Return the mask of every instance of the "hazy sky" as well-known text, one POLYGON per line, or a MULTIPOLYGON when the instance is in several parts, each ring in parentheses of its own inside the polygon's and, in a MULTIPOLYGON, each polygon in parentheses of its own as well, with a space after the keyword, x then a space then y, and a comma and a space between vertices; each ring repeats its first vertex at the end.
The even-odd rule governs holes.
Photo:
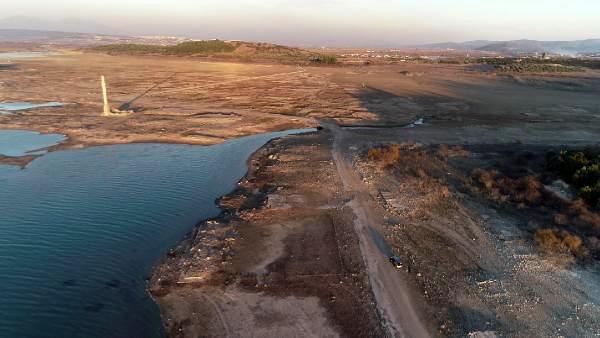
POLYGON ((84 19, 102 23, 123 32, 138 35, 158 34, 165 35, 182 35, 200 38, 213 38, 259 40, 308 45, 355 45, 390 46, 406 44, 480 39, 501 40, 526 38, 545 40, 570 40, 600 37, 600 0, 509 0, 497 1, 475 0, 317 0, 110 0, 97 1, 77 0, 2 0, 11 3, 3 6, 0 16, 30 16, 55 20, 70 18, 84 19))

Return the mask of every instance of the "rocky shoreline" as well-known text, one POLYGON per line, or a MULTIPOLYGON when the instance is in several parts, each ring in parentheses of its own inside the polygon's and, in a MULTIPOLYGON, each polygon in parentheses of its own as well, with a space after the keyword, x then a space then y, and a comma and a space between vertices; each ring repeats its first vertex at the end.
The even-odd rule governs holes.
POLYGON ((332 134, 324 131, 300 136, 289 136, 269 142, 249 158, 249 171, 236 190, 217 202, 223 210, 219 217, 201 222, 155 269, 149 283, 149 292, 159 305, 167 333, 170 337, 239 335, 278 336, 293 334, 339 336, 382 336, 384 328, 377 311, 352 223, 352 211, 344 206, 344 195, 338 189, 336 169, 331 157, 332 134))

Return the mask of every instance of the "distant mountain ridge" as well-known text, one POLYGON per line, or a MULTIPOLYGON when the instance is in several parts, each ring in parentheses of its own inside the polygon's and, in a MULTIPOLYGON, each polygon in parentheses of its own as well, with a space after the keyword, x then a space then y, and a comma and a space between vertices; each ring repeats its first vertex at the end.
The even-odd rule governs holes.
POLYGON ((421 48, 442 49, 470 50, 476 50, 479 48, 492 44, 501 42, 500 41, 480 40, 472 40, 474 41, 460 42, 447 42, 428 44, 417 45, 413 47, 421 48))
POLYGON ((600 39, 592 39, 569 41, 543 41, 522 39, 524 40, 500 41, 478 40, 458 43, 452 42, 430 44, 416 46, 420 48, 445 49, 450 49, 470 51, 478 51, 493 52, 507 54, 511 54, 543 52, 570 55, 582 53, 596 53, 600 52, 600 39))
POLYGON ((478 50, 505 53, 526 53, 543 52, 569 55, 581 53, 593 53, 600 52, 600 39, 586 39, 588 40, 564 41, 549 41, 521 40, 495 43, 480 47, 478 50))

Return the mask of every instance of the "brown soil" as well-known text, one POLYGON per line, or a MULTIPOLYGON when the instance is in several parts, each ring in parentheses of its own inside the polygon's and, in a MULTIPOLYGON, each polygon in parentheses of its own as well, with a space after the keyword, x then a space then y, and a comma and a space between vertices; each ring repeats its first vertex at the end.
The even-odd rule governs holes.
POLYGON ((30 156, 13 157, 9 157, 0 155, 0 164, 13 165, 17 166, 24 167, 30 162, 37 158, 39 156, 35 156, 29 155, 30 156))

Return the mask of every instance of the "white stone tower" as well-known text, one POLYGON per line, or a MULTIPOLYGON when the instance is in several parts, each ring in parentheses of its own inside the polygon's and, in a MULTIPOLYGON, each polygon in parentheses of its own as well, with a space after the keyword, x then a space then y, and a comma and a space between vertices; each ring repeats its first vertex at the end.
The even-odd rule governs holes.
POLYGON ((108 101, 106 84, 104 76, 102 74, 101 79, 101 83, 103 94, 103 116, 110 116, 111 114, 111 110, 108 101))

